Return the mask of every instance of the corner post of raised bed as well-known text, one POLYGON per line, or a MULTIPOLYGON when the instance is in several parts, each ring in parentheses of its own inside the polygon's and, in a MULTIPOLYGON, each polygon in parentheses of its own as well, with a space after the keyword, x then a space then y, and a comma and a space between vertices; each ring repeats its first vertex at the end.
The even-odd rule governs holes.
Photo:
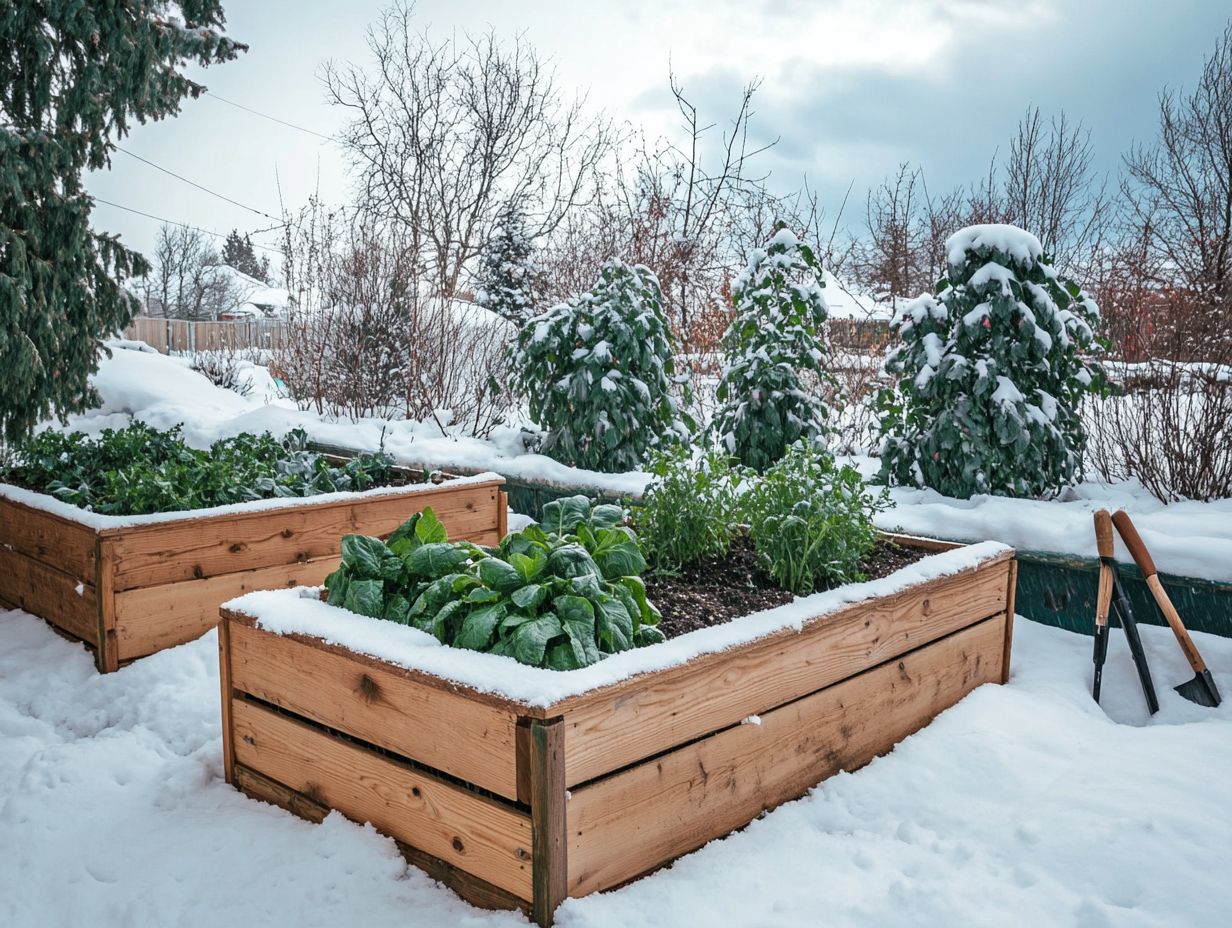
POLYGON ((497 527, 498 543, 503 540, 508 532, 508 496, 504 489, 501 488, 497 490, 497 527))
POLYGON ((1006 602, 1006 627, 1004 643, 1001 684, 1009 683, 1013 628, 1015 613, 1016 589, 1018 568, 1017 557, 1010 559, 1008 575, 1006 602))
POLYGON ((96 666, 100 673, 115 672, 119 667, 118 643, 116 627, 114 568, 114 543, 109 536, 99 536, 95 544, 95 581, 97 616, 97 642, 95 654, 96 666))
POLYGON ((553 923, 554 912, 567 896, 566 789, 563 717, 548 720, 530 719, 527 726, 527 758, 528 785, 532 830, 532 919, 538 925, 545 928, 553 923))
POLYGON ((230 618, 226 610, 220 610, 220 622, 217 627, 219 654, 219 666, 221 709, 221 719, 224 775, 226 783, 236 786, 234 752, 234 740, 232 716, 232 701, 234 697, 231 672, 230 618))

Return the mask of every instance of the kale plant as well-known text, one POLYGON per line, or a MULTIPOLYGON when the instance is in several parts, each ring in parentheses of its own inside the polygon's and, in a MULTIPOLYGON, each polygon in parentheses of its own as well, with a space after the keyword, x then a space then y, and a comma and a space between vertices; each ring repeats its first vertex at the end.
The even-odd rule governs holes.
POLYGON ((695 458, 683 447, 655 455, 648 470, 656 477, 647 487, 641 503, 634 511, 634 521, 641 536, 649 559, 657 571, 673 572, 695 561, 726 556, 742 519, 739 512, 741 484, 750 480, 750 474, 729 455, 712 449, 695 458))
POLYGON ((393 476, 392 459, 386 453, 362 454, 340 465, 306 448, 307 434, 299 428, 280 441, 269 434, 246 433, 214 443, 207 452, 186 445, 179 426, 164 432, 135 421, 123 430, 104 430, 97 439, 75 432, 44 431, 25 442, 0 478, 54 496, 79 507, 106 514, 128 515, 189 510, 272 497, 300 497, 340 491, 361 490, 388 483, 393 476))
POLYGON ((792 592, 803 596, 824 585, 835 585, 864 579, 858 566, 876 544, 876 531, 872 523, 872 513, 885 506, 885 490, 877 497, 870 497, 860 473, 848 465, 839 466, 824 448, 802 440, 787 448, 786 454, 755 483, 744 499, 751 540, 768 573, 777 583, 792 592))
POLYGON ((577 496, 545 504, 543 522, 506 536, 495 549, 464 541, 448 542, 445 529, 430 508, 411 517, 385 541, 352 534, 342 540, 342 564, 325 580, 330 603, 360 614, 411 626, 430 633, 446 645, 508 656, 524 664, 560 670, 576 669, 595 663, 606 655, 665 640, 656 626, 661 616, 648 600, 640 575, 647 566, 635 533, 622 524, 625 510, 615 505, 592 506, 584 496, 577 496))

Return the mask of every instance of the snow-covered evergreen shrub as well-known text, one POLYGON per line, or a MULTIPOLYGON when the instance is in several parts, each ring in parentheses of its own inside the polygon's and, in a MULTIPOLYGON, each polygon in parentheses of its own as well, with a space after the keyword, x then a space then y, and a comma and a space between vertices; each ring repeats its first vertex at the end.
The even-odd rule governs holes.
POLYGON ((941 280, 935 296, 924 295, 902 306, 893 322, 902 342, 888 354, 884 370, 895 383, 881 392, 881 478, 894 483, 929 487, 962 499, 980 493, 1036 497, 1054 492, 1080 476, 1086 439, 1079 415, 1079 402, 1086 391, 1102 388, 1102 371, 1081 354, 1098 346, 1093 329, 1099 309, 1074 283, 1056 275, 1035 236, 1010 225, 978 225, 961 230, 946 241, 949 275, 941 280))
POLYGON ((670 387, 675 375, 672 337, 663 308, 659 281, 649 269, 612 260, 605 264, 595 288, 530 320, 521 331, 511 357, 514 387, 527 396, 532 419, 548 431, 541 450, 562 462, 589 469, 613 472, 637 469, 650 449, 667 446, 688 436, 693 425, 674 400, 670 387))
POLYGON ((518 208, 510 206, 503 211, 485 247, 476 281, 475 302, 521 328, 534 314, 536 285, 539 272, 533 259, 533 245, 526 231, 524 217, 518 208))
POLYGON ((763 470, 782 457, 787 447, 803 437, 811 440, 827 434, 828 409, 801 376, 810 374, 822 381, 830 378, 824 367, 826 352, 823 328, 827 316, 822 269, 812 250, 780 223, 766 247, 753 250, 747 268, 732 286, 735 315, 724 336, 725 367, 715 395, 721 404, 711 427, 729 451, 748 467, 763 470))

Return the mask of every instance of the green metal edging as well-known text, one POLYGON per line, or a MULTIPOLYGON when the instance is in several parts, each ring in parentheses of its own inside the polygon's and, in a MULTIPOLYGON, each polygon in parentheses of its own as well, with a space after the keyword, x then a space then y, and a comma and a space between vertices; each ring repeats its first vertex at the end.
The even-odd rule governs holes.
MULTIPOLYGON (((1032 551, 1019 551, 1016 612, 1034 621, 1086 634, 1093 634, 1099 559, 1032 551)), ((1160 573, 1159 578, 1187 628, 1232 638, 1232 584, 1160 573)), ((1166 624, 1138 568, 1132 564, 1119 563, 1119 572, 1135 618, 1140 623, 1159 625, 1166 624)))

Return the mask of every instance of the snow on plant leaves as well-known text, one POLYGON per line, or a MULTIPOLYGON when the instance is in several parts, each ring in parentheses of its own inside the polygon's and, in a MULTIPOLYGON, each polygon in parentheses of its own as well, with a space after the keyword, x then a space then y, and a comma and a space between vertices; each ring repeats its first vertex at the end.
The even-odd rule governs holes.
POLYGON ((624 510, 612 504, 593 508, 580 496, 553 508, 557 526, 572 526, 573 531, 551 532, 536 523, 506 537, 497 548, 482 548, 469 542, 442 542, 435 515, 428 509, 393 532, 390 547, 374 539, 348 542, 348 558, 326 581, 331 603, 371 616, 411 625, 432 634, 445 644, 498 654, 560 671, 589 665, 610 653, 663 638, 647 630, 659 621, 659 614, 647 600, 639 574, 646 566, 635 533, 622 525, 624 510))

